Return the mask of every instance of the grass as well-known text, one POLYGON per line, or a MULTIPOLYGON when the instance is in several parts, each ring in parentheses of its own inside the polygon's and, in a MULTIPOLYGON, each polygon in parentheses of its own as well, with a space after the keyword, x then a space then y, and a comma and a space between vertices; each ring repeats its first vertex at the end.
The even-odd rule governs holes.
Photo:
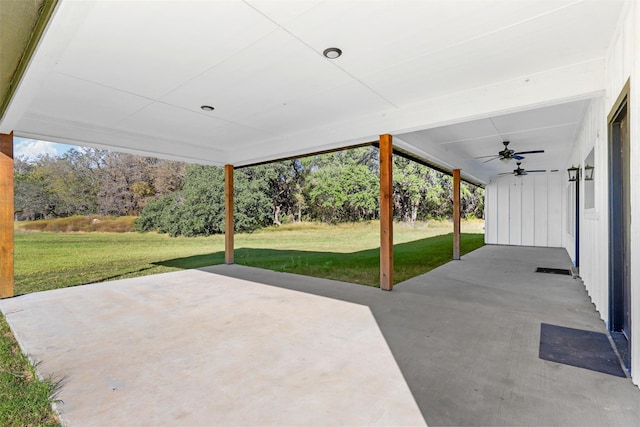
MULTIPOLYGON (((109 280, 140 276, 224 263, 224 237, 173 238, 155 233, 79 233, 21 232, 20 225, 15 236, 15 293, 20 294, 109 280)), ((250 266, 377 286, 379 278, 379 223, 371 222, 330 226, 325 224, 307 223, 268 228, 252 233, 235 235, 236 263, 250 266)), ((451 229, 451 222, 431 221, 412 225, 396 224, 394 228, 394 282, 397 283, 427 271, 450 260, 452 251, 451 229)), ((462 254, 483 245, 482 221, 463 221, 462 254)))
MULTIPOLYGON (((166 235, 130 233, 42 233, 15 234, 15 293, 20 294, 109 280, 139 276, 177 270, 153 263, 173 258, 191 255, 209 253, 218 249, 223 241, 219 236, 212 238, 170 238, 166 235)), ((211 256, 211 264, 220 263, 219 256, 211 256)))
MULTIPOLYGON (((350 236, 348 232, 341 236, 342 243, 336 251, 317 251, 284 249, 280 250, 251 248, 242 248, 235 251, 236 263, 272 270, 300 274, 374 286, 379 286, 379 238, 377 229, 370 248, 356 248, 357 236, 350 236)), ((427 228, 413 230, 396 230, 394 249, 394 283, 398 283, 426 272, 451 260, 453 248, 452 234, 432 234, 444 231, 439 227, 433 229, 427 228), (425 236, 416 240, 407 240, 417 235, 425 236)), ((484 244, 484 234, 463 233, 461 237, 461 252, 464 254, 476 249, 484 244)), ((336 242, 329 240, 329 245, 336 242)), ((301 239, 306 236, 296 236, 301 239)))
POLYGON ((4 316, 0 313, 0 426, 59 426, 57 418, 51 407, 51 400, 55 390, 55 385, 49 380, 40 381, 37 377, 34 369, 27 357, 23 355, 9 328, 4 316))

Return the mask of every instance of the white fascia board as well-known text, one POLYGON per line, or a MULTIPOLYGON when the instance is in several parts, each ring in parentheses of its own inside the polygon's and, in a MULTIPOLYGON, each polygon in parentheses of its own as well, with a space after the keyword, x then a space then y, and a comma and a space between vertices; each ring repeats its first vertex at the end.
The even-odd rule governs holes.
POLYGON ((19 137, 43 140, 74 145, 91 147, 145 156, 202 164, 221 166, 229 162, 226 153, 207 147, 187 142, 130 133, 131 132, 118 131, 111 128, 88 127, 84 124, 55 119, 33 114, 27 114, 20 120, 13 134, 19 137), (73 140, 64 135, 74 135, 73 140))

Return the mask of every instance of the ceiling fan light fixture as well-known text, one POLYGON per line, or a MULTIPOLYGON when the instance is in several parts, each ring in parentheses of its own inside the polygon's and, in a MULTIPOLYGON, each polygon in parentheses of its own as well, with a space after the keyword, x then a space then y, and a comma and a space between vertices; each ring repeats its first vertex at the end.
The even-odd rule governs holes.
POLYGON ((324 56, 329 59, 335 59, 339 58, 342 54, 342 50, 338 48, 334 47, 329 47, 323 51, 323 56, 324 56))

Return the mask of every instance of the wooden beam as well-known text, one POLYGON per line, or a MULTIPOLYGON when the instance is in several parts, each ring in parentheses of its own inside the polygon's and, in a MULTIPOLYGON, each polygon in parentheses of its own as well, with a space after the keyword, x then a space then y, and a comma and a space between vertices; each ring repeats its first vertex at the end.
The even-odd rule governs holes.
POLYGON ((380 234, 381 238, 380 253, 380 289, 391 291, 393 287, 393 179, 392 171, 393 157, 392 136, 388 134, 380 135, 379 155, 380 167, 380 234))
POLYGON ((0 134, 0 299, 14 296, 14 172, 13 149, 13 132, 10 134, 0 134))
POLYGON ((453 225, 454 229, 453 242, 453 260, 460 260, 460 225, 461 215, 460 192, 460 169, 455 169, 451 172, 453 172, 453 225))
POLYGON ((225 264, 234 264, 234 169, 233 165, 226 164, 225 167, 225 264))

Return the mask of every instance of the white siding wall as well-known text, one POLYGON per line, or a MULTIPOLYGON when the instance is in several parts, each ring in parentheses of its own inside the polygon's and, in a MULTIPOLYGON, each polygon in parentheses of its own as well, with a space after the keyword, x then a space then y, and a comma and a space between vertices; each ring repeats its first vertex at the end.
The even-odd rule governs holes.
POLYGON ((548 179, 547 174, 536 174, 534 177, 534 220, 534 246, 544 247, 548 246, 548 203, 547 199, 548 179))
POLYGON ((497 185, 488 185, 485 190, 485 243, 497 243, 498 239, 497 224, 498 207, 497 200, 497 185))
POLYGON ((509 181, 509 223, 508 221, 509 229, 509 244, 514 245, 521 245, 521 232, 523 227, 522 214, 522 184, 523 180, 515 177, 509 181))
POLYGON ((511 179, 503 179, 498 181, 497 186, 497 221, 495 225, 497 228, 497 243, 504 244, 510 244, 510 215, 509 211, 510 203, 509 196, 510 198, 510 187, 511 179))
POLYGON ((563 220, 562 213, 562 199, 563 189, 562 185, 565 181, 565 174, 561 172, 548 174, 547 191, 547 218, 548 224, 547 229, 548 239, 547 246, 552 247, 560 247, 562 243, 561 236, 561 232, 563 220))
POLYGON ((521 245, 526 246, 535 246, 535 212, 535 178, 533 179, 529 179, 521 180, 521 220, 522 218, 521 224, 530 224, 530 226, 521 227, 521 245))
POLYGON ((507 176, 495 179, 486 188, 486 228, 485 239, 487 244, 495 244, 552 247, 561 247, 561 205, 562 201, 560 189, 561 173, 529 174, 523 177, 507 176))
MULTIPOLYGON (((632 379, 635 384, 640 385, 640 221, 634 218, 640 217, 640 106, 636 100, 640 100, 640 29, 640 7, 640 2, 629 2, 621 22, 618 32, 612 41, 606 61, 606 91, 603 97, 592 101, 576 140, 572 155, 567 164, 579 164, 584 167, 584 160, 593 149, 595 167, 594 180, 594 207, 586 210, 582 204, 581 218, 580 272, 588 292, 603 320, 609 322, 609 294, 608 290, 609 246, 608 231, 609 217, 607 116, 627 80, 631 79, 630 107, 631 149, 631 258, 631 363, 632 379)), ((562 223, 563 244, 573 258, 575 252, 565 221, 562 223)), ((569 209, 566 192, 563 192, 563 209, 569 209)), ((582 180, 580 194, 584 194, 585 186, 582 180)))
MULTIPOLYGON (((604 104, 604 98, 597 98, 592 101, 586 113, 582 128, 578 135, 572 156, 568 164, 584 166, 586 157, 594 149, 594 186, 595 198, 594 209, 584 209, 585 195, 585 181, 580 181, 581 206, 580 219, 581 228, 580 237, 580 274, 583 279, 588 292, 603 320, 608 318, 608 176, 608 148, 606 114, 604 104)), ((564 220, 562 230, 564 246, 575 261, 574 237, 570 233, 564 220)), ((569 202, 565 192, 563 202, 567 209, 574 209, 569 202)))

